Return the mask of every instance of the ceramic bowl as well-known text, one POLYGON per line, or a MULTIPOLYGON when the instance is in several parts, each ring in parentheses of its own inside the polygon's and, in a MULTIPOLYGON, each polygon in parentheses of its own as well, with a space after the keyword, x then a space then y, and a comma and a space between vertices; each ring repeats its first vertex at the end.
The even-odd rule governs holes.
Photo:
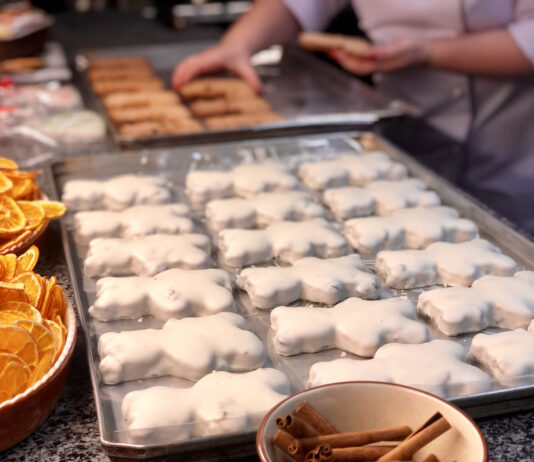
POLYGON ((47 374, 24 392, 0 404, 0 452, 9 448, 25 438, 40 426, 53 409, 65 386, 75 345, 76 333, 76 319, 74 311, 69 302, 64 321, 68 331, 66 341, 61 355, 47 374))
POLYGON ((444 400, 429 393, 405 386, 379 382, 344 382, 315 387, 293 395, 281 402, 264 417, 257 434, 257 451, 262 462, 288 461, 292 460, 271 443, 277 428, 275 421, 277 417, 291 413, 302 401, 308 401, 335 426, 342 432, 370 430, 407 425, 415 429, 422 425, 436 412, 440 412, 453 427, 416 453, 413 460, 417 462, 422 461, 428 454, 433 453, 443 462, 457 461, 468 462, 487 462, 488 458, 486 443, 482 434, 474 422, 461 410, 444 400))

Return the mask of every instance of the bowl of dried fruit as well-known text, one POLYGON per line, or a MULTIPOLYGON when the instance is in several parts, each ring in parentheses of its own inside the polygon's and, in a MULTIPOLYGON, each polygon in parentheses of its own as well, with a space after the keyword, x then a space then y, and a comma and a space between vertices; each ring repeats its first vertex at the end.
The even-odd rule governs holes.
POLYGON ((20 171, 18 165, 12 160, 5 158, 0 158, 0 254, 18 253, 27 249, 43 234, 50 220, 60 218, 67 210, 62 202, 48 201, 41 191, 35 180, 40 175, 42 171, 20 171))
POLYGON ((259 427, 256 443, 261 462, 295 461, 304 462, 328 462, 360 460, 386 462, 400 461, 431 462, 457 461, 468 462, 488 462, 488 453, 484 437, 474 422, 461 410, 439 397, 417 389, 397 384, 364 381, 335 383, 312 388, 291 396, 274 407, 265 417, 259 427))
POLYGON ((73 308, 68 302, 61 287, 54 276, 47 278, 33 272, 39 256, 38 247, 32 246, 23 254, 17 257, 13 253, 0 257, 0 452, 12 446, 26 437, 36 429, 51 412, 65 385, 75 344, 76 332, 76 320, 73 308))

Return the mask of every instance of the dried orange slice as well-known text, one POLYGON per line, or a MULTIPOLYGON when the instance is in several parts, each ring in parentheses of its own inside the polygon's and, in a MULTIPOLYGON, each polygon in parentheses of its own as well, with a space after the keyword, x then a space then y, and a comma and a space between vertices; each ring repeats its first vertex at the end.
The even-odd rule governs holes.
POLYGON ((11 178, 10 180, 13 184, 12 188, 7 193, 14 199, 19 200, 31 197, 30 196, 37 187, 33 179, 29 178, 11 178))
POLYGON ((55 321, 60 327, 62 331, 64 339, 65 339, 68 333, 68 329, 67 328, 63 322, 63 319, 59 316, 58 315, 55 319, 55 321))
POLYGON ((32 271, 36 265, 39 257, 39 252, 38 248, 33 244, 26 252, 21 255, 16 259, 16 263, 15 276, 28 271, 32 271))
POLYGON ((53 364, 55 360, 55 356, 50 352, 45 355, 45 356, 41 358, 37 366, 32 372, 30 377, 28 386, 31 386, 37 382, 51 369, 53 364))
POLYGON ((42 317, 39 311, 31 305, 29 303, 17 301, 6 301, 0 303, 0 313, 7 311, 12 312, 18 312, 22 317, 32 321, 38 322, 42 322, 42 317))
POLYGON ((5 252, 11 249, 15 246, 17 246, 24 242, 27 238, 29 238, 32 234, 37 232, 37 230, 31 231, 32 230, 27 230, 13 238, 3 242, 0 246, 0 253, 5 252))
POLYGON ((0 264, 1 268, 0 277, 0 281, 8 282, 12 279, 14 275, 16 270, 17 258, 15 254, 9 254, 4 256, 0 256, 0 264))
POLYGON ((28 302, 28 298, 24 291, 24 284, 0 282, 0 300, 5 301, 17 301, 28 302))
POLYGON ((55 285, 51 290, 51 296, 50 296, 46 313, 46 319, 54 319, 58 316, 64 318, 67 306, 66 301, 62 289, 59 285, 55 285))
POLYGON ((17 171, 8 171, 4 172, 6 176, 10 179, 30 179, 34 179, 38 176, 42 174, 42 170, 32 171, 21 171, 15 170, 17 171))
POLYGON ((28 331, 37 345, 39 356, 39 360, 43 358, 47 354, 51 353, 53 357, 55 357, 56 349, 53 335, 47 327, 39 323, 27 320, 18 320, 13 323, 14 326, 20 327, 28 331))
POLYGON ((4 310, 6 311, 0 311, 0 325, 8 325, 20 319, 27 319, 25 314, 21 312, 8 310, 4 310))
POLYGON ((25 216, 13 199, 4 195, 0 195, 0 236, 10 236, 23 231, 26 224, 25 216))
POLYGON ((24 391, 28 386, 31 373, 30 369, 26 363, 18 356, 8 353, 0 352, 0 403, 11 398, 16 395, 24 391))
POLYGON ((18 206, 24 215, 26 219, 26 224, 25 229, 29 229, 32 230, 36 228, 44 221, 45 217, 45 212, 43 208, 38 204, 34 202, 30 201, 23 201, 21 200, 16 202, 18 206))
POLYGON ((8 325, 6 326, 0 326, 0 352, 7 352, 19 356, 32 369, 37 365, 39 357, 38 349, 36 343, 28 331, 18 326, 12 325, 8 325))
MULTIPOLYGON (((52 334, 54 338, 54 342, 56 347, 56 354, 54 359, 54 363, 58 359, 63 349, 65 342, 65 337, 62 329, 60 325, 55 322, 51 320, 45 320, 44 322, 45 326, 49 329, 52 334)), ((1 316, 1 311, 0 314, 1 316)))
POLYGON ((5 170, 18 170, 19 166, 16 162, 8 158, 2 157, 0 157, 0 169, 5 170))
POLYGON ((24 284, 24 290, 28 298, 31 305, 35 307, 39 307, 41 303, 44 296, 44 291, 39 276, 32 272, 28 271, 20 274, 11 280, 11 283, 20 283, 24 284))
POLYGON ((34 201, 34 203, 38 204, 44 209, 45 213, 45 218, 48 220, 60 218, 62 216, 66 213, 66 206, 62 202, 52 201, 34 201))
POLYGON ((0 193, 4 193, 10 191, 13 187, 13 182, 2 172, 0 172, 0 193))
POLYGON ((45 295, 40 309, 42 315, 44 319, 52 319, 50 316, 51 309, 54 303, 52 299, 54 298, 54 290, 53 290, 56 285, 57 280, 55 276, 52 276, 47 282, 45 295))

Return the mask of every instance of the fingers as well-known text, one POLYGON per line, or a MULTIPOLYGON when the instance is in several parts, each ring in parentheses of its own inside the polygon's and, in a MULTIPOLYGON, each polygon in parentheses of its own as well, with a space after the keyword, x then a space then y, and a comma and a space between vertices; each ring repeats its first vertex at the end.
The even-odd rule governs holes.
POLYGON ((173 73, 172 83, 173 89, 177 90, 182 86, 200 75, 216 72, 224 68, 224 54, 219 52, 213 48, 209 48, 203 52, 189 57, 182 61, 175 69, 173 73))
POLYGON ((376 72, 376 64, 373 60, 369 59, 361 58, 351 55, 342 50, 331 50, 328 54, 331 58, 338 62, 343 68, 357 75, 364 76, 376 72))
POLYGON ((263 86, 261 81, 257 73, 254 68, 250 63, 248 59, 247 59, 235 66, 234 72, 244 80, 250 85, 259 93, 263 93, 263 86))

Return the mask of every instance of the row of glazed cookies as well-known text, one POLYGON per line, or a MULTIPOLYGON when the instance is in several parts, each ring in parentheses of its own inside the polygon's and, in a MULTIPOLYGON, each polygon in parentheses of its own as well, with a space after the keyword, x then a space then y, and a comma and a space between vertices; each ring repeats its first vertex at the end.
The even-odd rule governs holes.
POLYGON ((185 104, 175 92, 165 89, 164 83, 154 72, 149 62, 142 57, 116 57, 111 58, 92 60, 87 75, 94 91, 101 98, 110 118, 122 135, 132 138, 142 138, 159 135, 194 133, 205 129, 214 130, 223 130, 273 122, 281 119, 280 115, 273 112, 268 103, 262 98, 245 82, 236 78, 209 78, 199 79, 184 86, 180 92, 185 104))
POLYGON ((166 135, 197 132, 202 130, 202 126, 195 120, 186 106, 182 104, 178 95, 172 91, 165 89, 165 84, 155 73, 150 64, 144 57, 111 57, 91 60, 87 75, 93 90, 100 98, 112 122, 116 125, 119 132, 123 135, 130 138, 141 138, 159 135, 166 135))

